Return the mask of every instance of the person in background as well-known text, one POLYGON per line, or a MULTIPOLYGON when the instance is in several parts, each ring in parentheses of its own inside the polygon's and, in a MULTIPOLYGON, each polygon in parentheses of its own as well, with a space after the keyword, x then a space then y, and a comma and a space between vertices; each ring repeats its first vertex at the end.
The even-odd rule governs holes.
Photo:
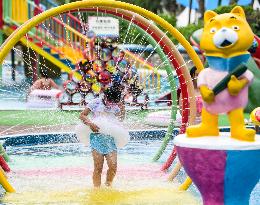
MULTIPOLYGON (((191 76, 194 88, 195 95, 196 101, 197 112, 196 113, 196 124, 200 122, 201 121, 200 117, 201 119, 202 106, 203 106, 202 102, 202 98, 200 94, 200 92, 197 85, 197 80, 198 72, 197 74, 197 69, 195 66, 191 68, 190 72, 190 76, 191 76)), ((180 113, 182 113, 182 99, 181 90, 182 89, 178 88, 177 93, 177 102, 179 106, 180 110, 180 113)))
POLYGON ((114 60, 116 63, 116 67, 117 67, 119 63, 123 60, 124 60, 125 56, 125 52, 121 50, 118 55, 118 57, 115 57, 114 60))
POLYGON ((31 85, 30 91, 29 93, 34 90, 36 89, 45 90, 51 90, 52 88, 57 89, 59 89, 59 86, 48 76, 47 72, 42 70, 41 73, 41 78, 35 81, 32 86, 31 85))

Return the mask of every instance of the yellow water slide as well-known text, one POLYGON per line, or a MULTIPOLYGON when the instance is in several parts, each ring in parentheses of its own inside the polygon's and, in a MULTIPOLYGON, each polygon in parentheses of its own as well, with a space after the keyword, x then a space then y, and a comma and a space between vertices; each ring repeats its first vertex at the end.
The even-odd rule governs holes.
MULTIPOLYGON (((27 47, 31 48, 35 52, 43 57, 59 68, 62 72, 66 72, 71 73, 75 66, 78 61, 83 58, 82 52, 84 49, 88 40, 87 38, 75 29, 63 22, 53 16, 50 20, 53 24, 56 23, 56 25, 59 29, 54 30, 48 27, 47 23, 37 26, 29 32, 24 37, 20 38, 20 43, 27 47), (60 39, 54 39, 53 36, 60 36, 60 39), (52 40, 52 44, 48 42, 52 40)), ((34 2, 29 0, 4 0, 3 4, 5 9, 4 16, 5 24, 3 28, 4 35, 11 36, 15 29, 25 22, 30 18, 28 17, 33 17, 35 13, 35 9, 41 12, 41 8, 34 4, 34 2)))

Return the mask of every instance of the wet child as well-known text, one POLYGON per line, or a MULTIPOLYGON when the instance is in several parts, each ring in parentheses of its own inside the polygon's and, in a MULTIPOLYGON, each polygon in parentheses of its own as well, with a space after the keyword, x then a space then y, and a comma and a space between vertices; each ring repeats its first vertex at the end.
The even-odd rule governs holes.
POLYGON ((87 106, 84 111, 80 114, 80 118, 85 125, 89 126, 92 131, 90 135, 90 145, 92 152, 93 159, 94 163, 93 180, 94 187, 100 187, 101 183, 101 176, 103 168, 104 159, 106 159, 108 167, 105 185, 107 186, 111 186, 117 170, 117 148, 115 140, 115 136, 108 135, 101 132, 102 128, 104 130, 104 126, 111 126, 106 128, 106 129, 117 130, 117 117, 123 120, 125 113, 124 105, 121 101, 121 91, 117 86, 113 86, 104 91, 104 96, 93 100, 94 101, 89 102, 87 106), (100 127, 94 122, 99 122, 100 127), (92 118, 88 117, 92 114, 92 118), (114 121, 116 123, 110 123, 114 121))

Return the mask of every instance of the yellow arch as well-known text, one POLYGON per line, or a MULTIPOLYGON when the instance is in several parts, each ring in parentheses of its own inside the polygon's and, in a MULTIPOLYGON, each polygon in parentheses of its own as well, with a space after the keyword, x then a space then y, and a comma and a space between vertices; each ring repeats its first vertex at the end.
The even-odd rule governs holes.
POLYGON ((42 13, 34 17, 26 22, 11 35, 0 48, 0 62, 1 64, 9 52, 22 37, 31 29, 40 23, 47 19, 51 17, 59 14, 65 12, 76 9, 80 9, 92 7, 114 8, 118 8, 135 12, 147 18, 152 20, 170 33, 174 37, 178 40, 186 50, 188 54, 193 61, 194 64, 200 72, 203 68, 203 65, 196 53, 192 47, 187 40, 183 37, 181 33, 166 21, 160 17, 153 13, 140 7, 127 3, 118 1, 108 0, 104 1, 96 0, 90 0, 86 1, 79 1, 67 4, 57 7, 53 8, 42 13))
MULTIPOLYGON (((199 71, 203 70, 203 65, 198 56, 192 47, 179 31, 166 21, 160 17, 153 13, 140 7, 127 3, 118 1, 110 0, 103 1, 99 0, 90 0, 86 1, 79 1, 63 5, 46 11, 38 15, 27 21, 10 35, 0 48, 0 62, 1 64, 9 52, 22 37, 31 29, 40 23, 49 18, 57 15, 71 10, 88 8, 93 7, 111 8, 127 10, 134 12, 141 15, 146 18, 152 20, 170 33, 174 37, 178 40, 178 41, 186 50, 188 54, 199 71)), ((190 182, 188 178, 188 185, 190 182)))

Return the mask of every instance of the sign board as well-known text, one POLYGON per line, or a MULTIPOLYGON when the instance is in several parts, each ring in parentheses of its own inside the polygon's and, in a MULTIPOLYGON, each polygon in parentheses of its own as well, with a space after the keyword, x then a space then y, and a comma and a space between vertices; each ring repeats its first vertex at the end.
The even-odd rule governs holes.
POLYGON ((91 16, 89 16, 88 19, 89 31, 91 31, 95 32, 96 36, 101 37, 118 37, 119 35, 119 20, 115 18, 109 17, 91 16))

